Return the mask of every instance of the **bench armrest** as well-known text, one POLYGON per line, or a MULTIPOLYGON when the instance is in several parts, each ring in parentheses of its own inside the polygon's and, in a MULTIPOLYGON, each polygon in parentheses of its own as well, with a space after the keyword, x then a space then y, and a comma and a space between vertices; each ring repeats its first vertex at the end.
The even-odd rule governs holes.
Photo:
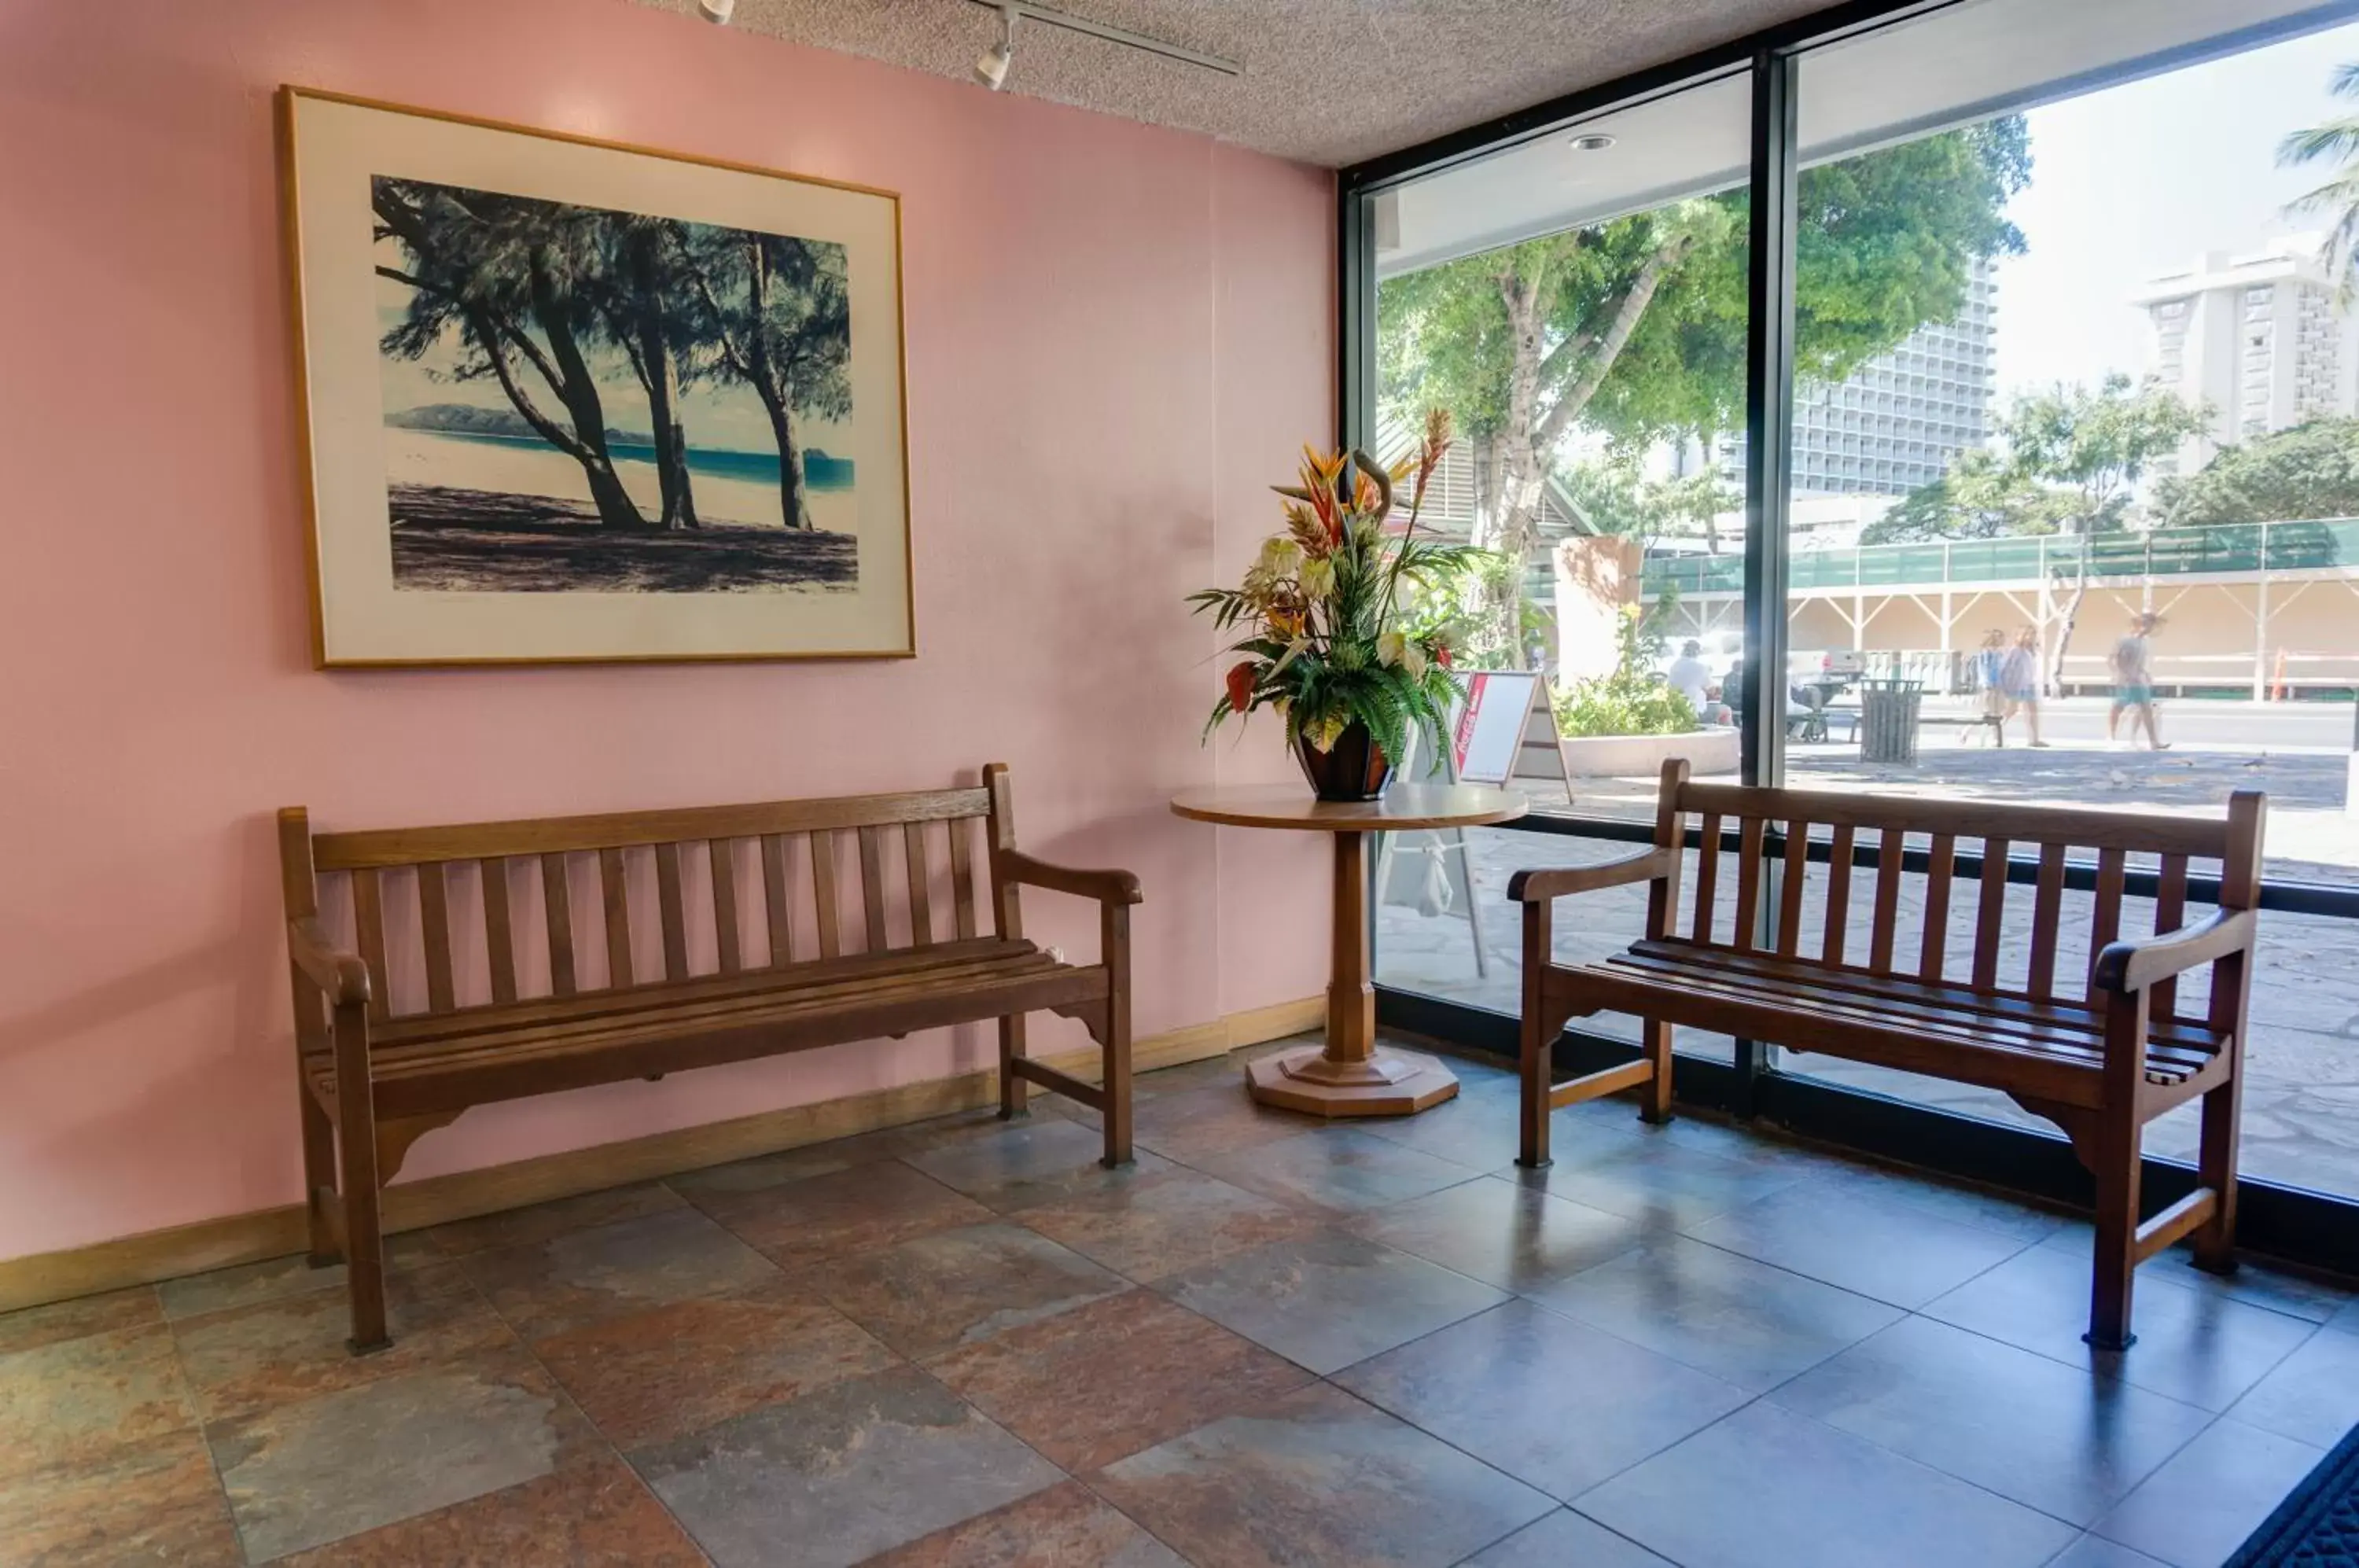
POLYGON ((1141 902, 1143 896, 1137 877, 1128 871, 1114 869, 1079 869, 1057 866, 1011 850, 998 856, 999 876, 1006 882, 1062 892, 1104 903, 1130 905, 1141 902))
POLYGON ((1655 847, 1603 864, 1577 867, 1527 869, 1513 874, 1506 894, 1511 900, 1526 903, 1546 902, 1559 897, 1610 887, 1660 878, 1671 875, 1677 865, 1678 850, 1655 847))
POLYGON ((366 1005, 372 998, 372 985, 366 964, 357 954, 334 948, 316 917, 289 920, 288 937, 290 955, 295 964, 320 987, 334 1006, 366 1005))
POLYGON ((2113 942, 2100 953, 2093 973, 2093 984, 2099 988, 2130 994, 2201 964, 2252 947, 2257 925, 2254 910, 2218 910, 2203 920, 2172 932, 2150 938, 2113 942))

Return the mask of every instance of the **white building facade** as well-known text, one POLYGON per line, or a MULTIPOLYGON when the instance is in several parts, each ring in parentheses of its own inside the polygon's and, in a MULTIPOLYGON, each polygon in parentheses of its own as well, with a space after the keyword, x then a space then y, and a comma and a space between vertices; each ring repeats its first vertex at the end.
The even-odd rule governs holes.
POLYGON ((2155 382, 2211 410, 2211 428, 2184 445, 2166 472, 2194 473, 2223 447, 2323 417, 2352 414, 2359 403, 2359 321, 2340 304, 2335 282, 2320 261, 2316 235, 2283 239, 2251 254, 2209 253, 2185 272, 2153 278, 2131 298, 2150 321, 2148 376, 2155 382))

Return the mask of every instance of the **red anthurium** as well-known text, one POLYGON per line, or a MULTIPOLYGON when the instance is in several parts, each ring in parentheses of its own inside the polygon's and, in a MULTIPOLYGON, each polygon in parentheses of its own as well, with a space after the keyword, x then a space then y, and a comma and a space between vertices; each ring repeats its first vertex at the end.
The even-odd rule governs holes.
POLYGON ((1239 662, 1227 672, 1225 682, 1230 708, 1234 713, 1244 714, 1248 709, 1256 681, 1258 665, 1254 660, 1239 662))

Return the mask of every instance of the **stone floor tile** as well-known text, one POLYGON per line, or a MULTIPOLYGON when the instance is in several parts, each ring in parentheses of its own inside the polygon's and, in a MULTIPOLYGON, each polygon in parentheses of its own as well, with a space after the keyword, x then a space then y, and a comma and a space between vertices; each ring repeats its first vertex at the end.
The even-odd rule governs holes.
POLYGON ((1180 1163, 1201 1167, 1213 1159, 1323 1127, 1324 1119, 1256 1103, 1247 1096, 1241 1068, 1232 1065, 1224 1081, 1197 1089, 1179 1091, 1136 1103, 1134 1115, 1134 1138, 1137 1145, 1180 1163))
POLYGON ((1156 1287, 1172 1300, 1319 1374, 1329 1374, 1506 1301, 1503 1291, 1419 1258, 1343 1231, 1328 1230, 1272 1244, 1172 1276, 1156 1287))
POLYGON ((947 1528, 869 1560, 866 1568, 1189 1568, 1178 1555, 1077 1482, 1067 1481, 962 1523, 947 1528))
POLYGON ((2046 1568, 2169 1568, 2158 1560, 2093 1534, 2082 1537, 2048 1564, 2046 1568))
POLYGON ((1906 1309, 1919 1308, 2026 1248, 2027 1241, 1820 1182, 1804 1182, 1766 1196, 1685 1231, 1689 1236, 1721 1248, 1906 1309))
POLYGON ((1459 1096, 1409 1116, 1368 1117, 1353 1124, 1362 1130, 1480 1171, 1504 1170, 1513 1162, 1518 1147, 1520 1109, 1516 1081, 1511 1077, 1469 1077, 1465 1064, 1451 1058, 1443 1062, 1462 1078, 1459 1096))
POLYGON ((456 1257, 492 1249, 537 1245, 575 1231, 682 1207, 687 1201, 661 1182, 647 1182, 588 1192, 430 1227, 422 1235, 443 1256, 456 1257))
POLYGON ((1463 1568, 1677 1568, 1666 1560, 1570 1509, 1560 1509, 1466 1560, 1463 1568))
POLYGON ((2032 1242, 2049 1239, 2071 1223, 2066 1215, 2038 1206, 2026 1199, 1922 1172, 1864 1162, 1843 1162, 1837 1169, 1809 1179, 1816 1184, 1859 1192, 1884 1202, 1927 1213, 1943 1219, 2032 1242))
POLYGON ((595 1455, 551 1474, 279 1560, 277 1568, 704 1568, 705 1559, 638 1475, 614 1455, 595 1455))
POLYGON ((1133 1162, 1112 1171, 1103 1166, 1103 1133, 1064 1118, 1034 1117, 1012 1124, 997 1136, 968 1139, 909 1155, 907 1162, 949 1187, 1003 1214, 1042 1203, 1122 1188, 1172 1168, 1170 1162, 1147 1149, 1136 1149, 1133 1162))
POLYGON ((1075 1472, 1097 1468, 1310 1380, 1302 1368, 1147 1290, 1133 1289, 951 1351, 925 1363, 934 1377, 1061 1467, 1075 1472))
POLYGON ((1647 1234, 1640 1222, 1591 1208, 1508 1179, 1490 1176, 1353 1217, 1344 1228, 1503 1289, 1524 1291, 1568 1277, 1641 1244, 1647 1234))
POLYGON ((504 1352, 384 1378, 209 1424, 205 1434, 249 1558, 258 1563, 343 1539, 547 1476, 606 1450, 560 1388, 521 1352, 504 1352))
POLYGON ((515 1334, 453 1262, 390 1276, 387 1282, 388 1328, 394 1343, 386 1349, 356 1357, 350 1349, 350 1307, 342 1293, 308 1293, 182 1319, 173 1325, 182 1366, 201 1418, 209 1421, 234 1413, 297 1399, 514 1345, 515 1334))
POLYGON ((2087 1527, 2209 1424, 2210 1412, 1925 1318, 1911 1316, 1771 1392, 1770 1400, 2070 1522, 2087 1527))
POLYGON ((0 1561, 16 1568, 130 1568, 134 1564, 169 1564, 178 1568, 233 1568, 245 1561, 205 1444, 191 1428, 124 1446, 93 1462, 0 1480, 0 1561))
POLYGON ((98 1334, 139 1328, 164 1322, 155 1287, 144 1285, 0 1314, 0 1356, 98 1334))
POLYGON ((680 1437, 768 1404, 835 1382, 884 1370, 899 1362, 883 1345, 794 1281, 778 1280, 724 1294, 670 1303, 539 1340, 531 1348, 611 1442, 625 1449, 680 1437))
POLYGON ((196 1420, 168 1327, 158 1324, 75 1338, 0 1357, 0 1479, 62 1466, 82 1466, 103 1462, 121 1448, 196 1430, 196 1420))
MULTIPOLYGON (((165 1281, 156 1287, 166 1318, 172 1320, 315 1292, 345 1291, 347 1273, 342 1264, 315 1268, 300 1253, 165 1281)), ((387 1271, 397 1272, 441 1257, 419 1231, 386 1237, 387 1271)))
POLYGON ((743 1288, 776 1278, 778 1271, 767 1259, 709 1218, 684 1207, 568 1233, 538 1244, 466 1255, 459 1263, 500 1313, 526 1338, 538 1338, 677 1301, 743 1288))
POLYGON ((1348 1127, 1337 1126, 1264 1143, 1246 1149, 1193 1162, 1219 1179, 1281 1200, 1307 1203, 1332 1212, 1346 1213, 1397 1203, 1479 1177, 1479 1171, 1348 1127))
POLYGON ((2238 1421, 2324 1448, 2331 1448, 2359 1423, 2359 1334, 2322 1332, 2310 1337, 2229 1409, 2228 1415, 2238 1421))
POLYGON ((1221 1420, 1101 1470, 1088 1478, 1093 1488, 1192 1563, 1232 1568, 1304 1564, 1386 1564, 1389 1568, 1445 1568, 1550 1511, 1549 1498, 1329 1385, 1314 1384, 1221 1420))
POLYGON ((1645 1221, 1661 1232, 1699 1225, 1791 1185, 1802 1178, 1794 1171, 1730 1159, 1590 1122, 1560 1120, 1551 1137, 1552 1165, 1538 1170, 1515 1169, 1515 1179, 1593 1208, 1645 1221))
POLYGON ((1126 1281, 1038 1234, 1011 1224, 996 1223, 936 1232, 886 1248, 838 1260, 810 1276, 811 1285, 848 1317, 903 1355, 920 1359, 970 1345, 1126 1289, 1126 1281))
POLYGON ((2141 1269, 2134 1294, 2133 1326, 2137 1341, 2126 1353, 2095 1352, 2081 1339, 2088 1323, 2092 1268, 2087 1255, 2042 1246, 2018 1255, 1923 1308, 1924 1314, 2064 1362, 2112 1374, 2139 1387, 2214 1411, 2225 1410, 2317 1330, 2306 1321, 2193 1290, 2141 1269))
POLYGON ((1688 1239, 1677 1237, 1640 1248, 1531 1293, 1537 1300, 1601 1329, 1756 1393, 1769 1388, 1888 1325, 1902 1314, 1888 1305, 1688 1239))
POLYGON ((1741 1407, 1751 1396, 1734 1386, 1522 1300, 1511 1301, 1339 1373, 1333 1381, 1359 1396, 1559 1499, 1569 1499, 1741 1407))
POLYGON ((1304 1235, 1321 1224, 1317 1213, 1251 1192, 1189 1169, 1172 1168, 1127 1182, 1024 1209, 1016 1217, 1020 1223, 1128 1278, 1145 1282, 1272 1241, 1304 1235))
POLYGON ((827 1386, 793 1400, 769 1405, 693 1436, 635 1451, 631 1462, 719 1568, 843 1568, 1054 1486, 1063 1478, 1053 1465, 914 1367, 827 1386))
POLYGON ((693 1195, 698 1207, 784 1267, 792 1268, 894 1244, 929 1232, 990 1220, 993 1212, 896 1160, 745 1192, 705 1191, 693 1195))
MULTIPOLYGON (((2315 1323, 2328 1323, 2345 1307, 2359 1302, 2359 1293, 2349 1285, 2300 1275, 2259 1258, 2244 1257, 2235 1269, 2223 1276, 2196 1268, 2191 1245, 2182 1242, 2140 1266, 2140 1280, 2153 1279, 2315 1323)), ((2084 1261, 2091 1256, 2094 1228, 2083 1219, 2063 1220, 2043 1244, 2046 1249, 2084 1261)))
POLYGON ((2175 1455, 2095 1526, 2093 1533, 2142 1552, 2177 1568, 2217 1568, 2325 1456, 2325 1450, 2223 1418, 2175 1455))
POLYGON ((1748 1568, 1804 1563, 1818 1568, 2038 1568, 2076 1538, 2072 1527, 1862 1440, 1766 1403, 1755 1403, 1586 1494, 1577 1504, 1582 1513, 1688 1568, 1748 1568))

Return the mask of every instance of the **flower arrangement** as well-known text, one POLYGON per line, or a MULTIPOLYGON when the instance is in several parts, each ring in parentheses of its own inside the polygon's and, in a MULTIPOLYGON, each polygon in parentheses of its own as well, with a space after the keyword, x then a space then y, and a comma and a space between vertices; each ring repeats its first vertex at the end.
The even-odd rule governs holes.
POLYGON ((1388 471, 1359 452, 1304 452, 1300 485, 1274 487, 1286 498, 1286 530, 1267 539, 1239 589, 1206 589, 1189 597, 1197 611, 1211 611, 1223 632, 1243 626, 1249 633, 1227 649, 1248 656, 1230 668, 1205 729, 1207 735, 1225 719, 1272 705, 1284 714, 1288 736, 1320 793, 1347 800, 1378 796, 1393 764, 1405 756, 1412 725, 1437 738, 1456 692, 1448 645, 1440 634, 1416 635, 1407 628, 1402 589, 1460 568, 1473 552, 1416 535, 1426 488, 1452 439, 1448 415, 1430 414, 1417 451, 1388 471), (1397 484, 1413 483, 1405 528, 1387 530, 1397 484))

